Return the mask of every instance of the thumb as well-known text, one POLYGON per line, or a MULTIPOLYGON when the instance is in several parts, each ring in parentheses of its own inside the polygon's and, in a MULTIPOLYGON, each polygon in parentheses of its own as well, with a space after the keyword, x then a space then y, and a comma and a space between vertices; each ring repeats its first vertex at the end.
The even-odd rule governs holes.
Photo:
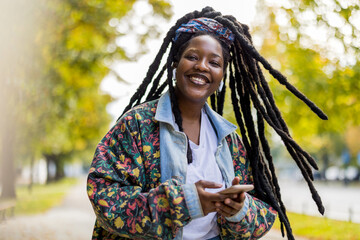
POLYGON ((194 184, 198 187, 201 186, 199 187, 206 188, 218 188, 222 187, 222 184, 217 183, 215 182, 203 180, 201 180, 197 182, 194 184))
POLYGON ((240 183, 240 178, 239 177, 235 177, 232 182, 232 185, 236 185, 240 183))
POLYGON ((243 202, 245 201, 245 192, 242 192, 239 197, 242 203, 243 202))

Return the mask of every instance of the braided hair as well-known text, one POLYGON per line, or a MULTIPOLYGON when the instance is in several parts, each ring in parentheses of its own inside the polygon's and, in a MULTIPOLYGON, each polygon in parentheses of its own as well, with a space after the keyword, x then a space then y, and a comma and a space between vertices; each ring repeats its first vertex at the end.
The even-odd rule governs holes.
MULTIPOLYGON (((227 80, 231 93, 231 99, 236 120, 241 132, 243 143, 252 169, 255 191, 259 199, 268 203, 277 210, 281 224, 282 236, 287 235, 288 239, 294 239, 286 210, 281 198, 280 190, 268 142, 265 136, 265 120, 281 138, 287 150, 298 166, 309 188, 320 213, 324 215, 324 208, 320 197, 313 184, 312 168, 319 170, 315 160, 293 140, 278 108, 275 103, 272 93, 262 72, 260 64, 276 79, 297 97, 310 107, 310 109, 322 119, 327 119, 326 115, 311 101, 287 81, 286 77, 271 66, 269 62, 260 55, 253 45, 248 26, 240 23, 233 16, 223 15, 210 7, 206 7, 199 11, 192 12, 179 19, 166 35, 160 48, 144 79, 126 107, 123 114, 133 107, 143 102, 159 98, 167 86, 168 87, 172 104, 172 108, 175 119, 180 131, 183 131, 181 113, 178 105, 172 80, 172 69, 174 62, 178 62, 180 57, 190 40, 196 34, 181 34, 178 40, 173 42, 176 30, 183 24, 192 19, 203 17, 213 19, 232 31, 236 37, 230 49, 222 43, 225 67, 229 70, 225 72, 223 89, 214 93, 210 98, 212 108, 222 116, 227 80), (170 45, 168 56, 164 66, 160 66, 162 60, 170 45), (166 71, 166 80, 161 83, 161 79, 166 71), (256 110, 256 117, 251 113, 256 110), (152 82, 151 90, 147 89, 152 82), (141 99, 146 95, 145 101, 141 99)), ((187 157, 190 164, 192 160, 190 146, 188 149, 187 157)))

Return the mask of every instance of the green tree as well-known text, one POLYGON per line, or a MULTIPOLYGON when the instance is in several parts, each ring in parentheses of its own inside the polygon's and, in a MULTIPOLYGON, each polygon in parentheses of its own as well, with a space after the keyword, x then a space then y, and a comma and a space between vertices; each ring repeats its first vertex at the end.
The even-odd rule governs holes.
MULTIPOLYGON (((61 178, 64 174, 63 169, 64 160, 68 159, 75 152, 93 151, 94 145, 99 141, 99 137, 108 127, 109 118, 105 111, 106 104, 110 100, 108 96, 99 93, 99 83, 109 71, 109 62, 120 59, 131 59, 124 50, 116 44, 118 38, 128 33, 119 31, 116 25, 122 21, 127 21, 123 18, 128 14, 133 15, 132 9, 136 1, 56 1, 48 4, 48 13, 54 20, 45 22, 44 32, 47 36, 46 43, 43 48, 43 56, 48 66, 45 79, 51 79, 50 84, 45 87, 51 96, 50 108, 46 115, 45 130, 46 134, 41 139, 42 152, 48 163, 53 162, 56 166, 56 172, 55 179, 61 178)), ((165 1, 147 1, 153 9, 155 17, 167 18, 171 16, 169 12, 170 5, 165 1)), ((154 25, 145 25, 148 30, 138 36, 139 46, 154 32, 154 25)), ((129 24, 128 31, 131 31, 134 27, 129 24)))
POLYGON ((255 34, 254 41, 259 47, 260 52, 279 70, 286 75, 289 81, 328 114, 329 120, 324 122, 318 119, 316 115, 311 112, 308 107, 290 93, 274 79, 268 78, 275 96, 276 101, 283 114, 284 119, 288 123, 295 140, 319 157, 324 157, 324 163, 329 154, 338 156, 342 150, 347 147, 344 139, 345 133, 349 128, 360 125, 360 94, 360 84, 358 80, 360 75, 360 52, 359 48, 360 32, 358 21, 360 16, 359 5, 354 1, 288 1, 282 4, 274 1, 260 1, 258 10, 262 12, 261 16, 254 29, 255 34))
MULTIPOLYGON (((15 59, 6 65, 11 71, 8 75, 4 74, 1 83, 7 84, 7 90, 12 89, 5 99, 13 101, 8 106, 2 105, 1 111, 14 114, 11 118, 3 119, 6 123, 2 126, 15 126, 1 128, 2 137, 1 142, 4 147, 0 149, 2 165, 7 167, 2 169, 2 175, 12 178, 10 182, 14 183, 13 170, 9 169, 15 166, 15 159, 22 163, 44 156, 48 163, 56 166, 55 180, 64 176, 64 163, 76 157, 85 156, 90 159, 96 144, 108 127, 110 118, 106 112, 106 104, 111 100, 109 96, 101 92, 99 88, 100 82, 111 70, 111 63, 118 60, 134 60, 138 55, 130 55, 121 47, 117 43, 118 39, 129 33, 136 32, 137 26, 131 25, 131 18, 136 14, 133 9, 137 1, 133 0, 109 1, 87 0, 75 1, 71 0, 39 1, 30 4, 26 1, 8 1, 2 9, 9 12, 6 16, 11 19, 5 23, 20 34, 13 34, 19 41, 8 44, 4 49, 10 48, 15 49, 21 45, 21 41, 27 42, 27 51, 18 51, 17 59, 13 57, 14 53, 9 51, 7 55, 15 59), (26 13, 21 23, 13 16, 16 11, 26 13), (8 148, 9 136, 15 136, 10 146, 17 146, 13 149, 8 148), (120 24, 126 26, 125 30, 119 29, 120 24)), ((138 54, 142 53, 146 50, 142 46, 149 37, 155 37, 159 34, 156 28, 156 22, 163 19, 169 19, 172 13, 170 4, 164 0, 150 0, 145 2, 139 1, 148 5, 153 10, 151 16, 142 16, 142 23, 140 27, 147 29, 137 34, 138 54)), ((1 184, 5 186, 5 180, 1 184)))

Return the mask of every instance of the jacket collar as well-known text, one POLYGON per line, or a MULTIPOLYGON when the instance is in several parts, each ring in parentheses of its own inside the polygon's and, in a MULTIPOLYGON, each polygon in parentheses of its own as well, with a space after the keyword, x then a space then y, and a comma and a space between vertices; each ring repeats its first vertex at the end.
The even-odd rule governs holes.
MULTIPOLYGON (((231 123, 225 119, 213 110, 210 107, 206 102, 204 108, 218 136, 218 144, 224 138, 228 135, 236 130, 237 126, 231 123)), ((167 123, 176 129, 175 124, 174 118, 172 112, 170 95, 168 90, 164 95, 161 96, 158 102, 155 118, 156 121, 167 123)))

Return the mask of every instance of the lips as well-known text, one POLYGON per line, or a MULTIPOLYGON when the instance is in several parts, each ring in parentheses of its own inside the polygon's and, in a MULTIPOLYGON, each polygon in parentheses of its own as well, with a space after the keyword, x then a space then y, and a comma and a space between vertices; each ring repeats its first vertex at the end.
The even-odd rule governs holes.
POLYGON ((191 82, 197 85, 204 85, 210 82, 208 78, 206 76, 198 74, 193 74, 195 75, 190 75, 188 76, 191 82))

